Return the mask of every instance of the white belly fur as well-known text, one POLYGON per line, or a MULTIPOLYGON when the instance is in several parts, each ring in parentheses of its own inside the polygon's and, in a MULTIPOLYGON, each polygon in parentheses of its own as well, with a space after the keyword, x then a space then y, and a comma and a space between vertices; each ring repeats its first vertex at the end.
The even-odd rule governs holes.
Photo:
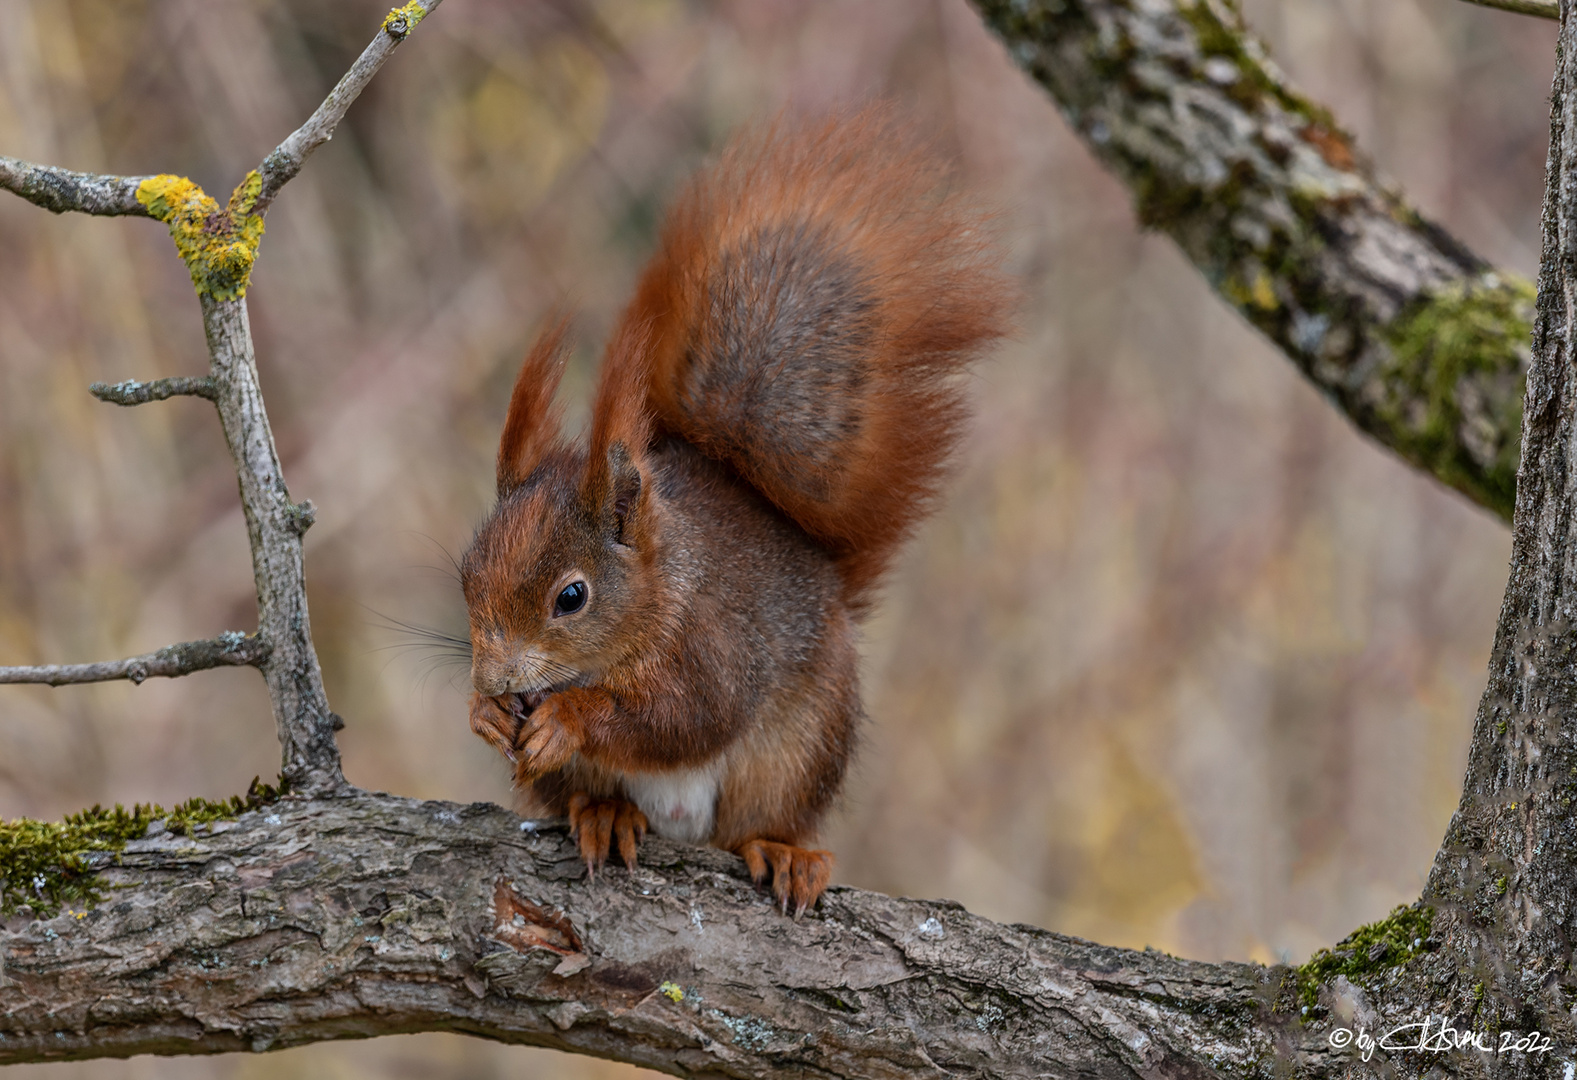
POLYGON ((720 762, 703 767, 647 773, 624 773, 621 780, 627 797, 633 801, 647 817, 651 830, 660 836, 682 842, 703 845, 712 834, 719 783, 720 762))

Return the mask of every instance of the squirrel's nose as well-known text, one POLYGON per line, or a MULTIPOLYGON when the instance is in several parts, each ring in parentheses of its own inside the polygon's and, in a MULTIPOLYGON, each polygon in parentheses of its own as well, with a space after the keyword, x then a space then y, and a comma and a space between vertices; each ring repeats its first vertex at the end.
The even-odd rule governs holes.
POLYGON ((478 659, 473 661, 471 677, 474 689, 484 696, 491 697, 500 695, 506 692, 508 684, 507 672, 504 671, 501 665, 478 659))

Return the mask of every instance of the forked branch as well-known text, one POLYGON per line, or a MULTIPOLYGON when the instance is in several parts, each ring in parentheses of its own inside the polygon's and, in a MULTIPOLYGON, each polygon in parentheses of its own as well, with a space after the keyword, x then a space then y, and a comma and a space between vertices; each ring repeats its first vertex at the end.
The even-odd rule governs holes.
POLYGON ((282 748, 284 779, 299 793, 331 793, 345 789, 333 733, 343 723, 329 709, 310 630, 300 542, 316 516, 311 503, 291 501, 262 399, 244 296, 263 230, 263 213, 316 148, 330 139, 347 110, 393 52, 442 0, 415 0, 390 12, 370 44, 315 112, 239 184, 224 207, 186 178, 166 175, 146 177, 101 176, 0 157, 0 186, 52 211, 153 217, 167 224, 201 301, 210 359, 209 375, 94 385, 90 391, 101 400, 129 406, 186 394, 203 397, 215 403, 237 472, 250 543, 258 601, 258 634, 235 645, 228 639, 172 646, 147 656, 100 663, 0 669, 0 682, 47 682, 54 685, 156 675, 177 676, 221 664, 246 663, 258 666, 266 678, 282 748))

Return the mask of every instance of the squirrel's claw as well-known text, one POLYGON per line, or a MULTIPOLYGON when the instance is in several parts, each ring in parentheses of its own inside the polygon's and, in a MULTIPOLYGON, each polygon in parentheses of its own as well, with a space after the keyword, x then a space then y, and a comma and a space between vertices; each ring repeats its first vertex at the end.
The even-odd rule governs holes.
POLYGON ((628 869, 635 869, 637 846, 648 830, 648 820, 642 811, 632 803, 622 798, 594 798, 583 792, 578 792, 570 797, 568 809, 571 834, 577 841, 582 857, 586 861, 589 879, 594 879, 595 871, 605 863, 615 841, 622 860, 628 869))
POLYGON ((767 877, 770 868, 772 893, 780 909, 787 915, 792 903, 796 920, 810 907, 815 905, 830 883, 833 860, 832 853, 822 850, 812 850, 766 840, 750 840, 736 850, 745 861, 753 881, 759 886, 767 877))

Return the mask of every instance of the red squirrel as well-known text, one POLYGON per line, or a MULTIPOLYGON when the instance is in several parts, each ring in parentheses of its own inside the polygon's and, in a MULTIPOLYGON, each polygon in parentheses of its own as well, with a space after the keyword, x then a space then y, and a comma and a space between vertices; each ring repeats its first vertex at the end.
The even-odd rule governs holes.
POLYGON ((563 323, 543 334, 524 362, 511 396, 497 458, 497 504, 460 563, 472 645, 471 728, 513 761, 515 781, 541 810, 567 816, 591 875, 615 847, 631 868, 644 832, 735 851, 796 917, 817 901, 831 879, 832 855, 811 848, 819 821, 839 791, 862 719, 856 631, 896 550, 929 508, 966 419, 960 372, 1005 332, 1013 297, 984 221, 951 186, 948 169, 877 108, 814 124, 775 123, 737 139, 682 192, 607 351, 584 447, 563 439, 553 398, 564 364, 563 323))

